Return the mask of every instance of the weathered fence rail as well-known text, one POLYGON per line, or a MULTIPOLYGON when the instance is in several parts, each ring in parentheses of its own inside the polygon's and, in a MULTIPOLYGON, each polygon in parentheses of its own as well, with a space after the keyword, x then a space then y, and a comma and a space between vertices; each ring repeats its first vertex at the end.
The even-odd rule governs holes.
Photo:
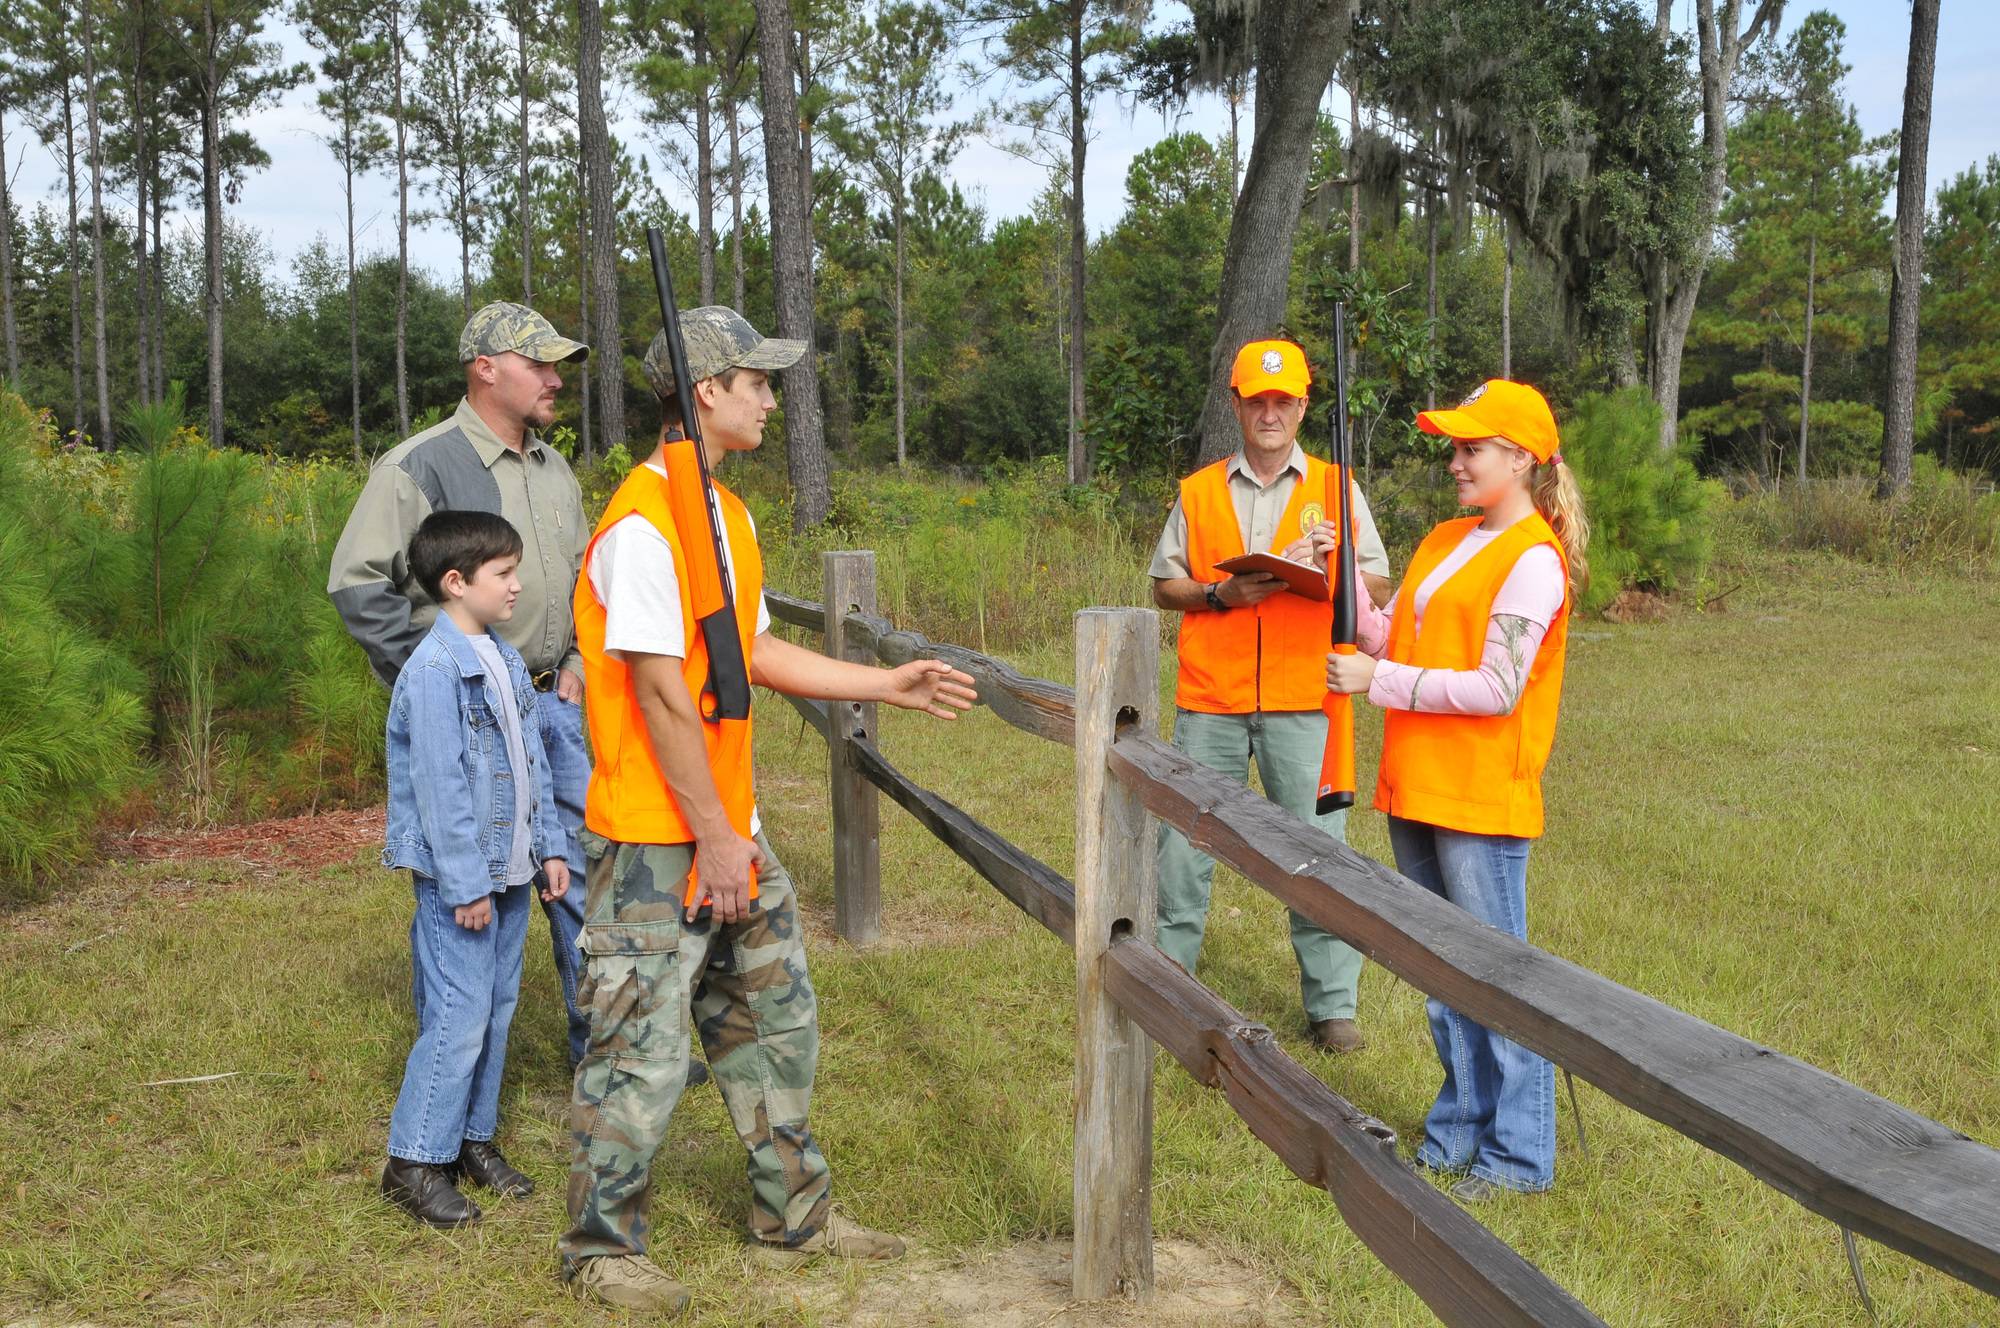
MULTIPOLYGON (((1081 725, 1076 692, 962 647, 928 640, 867 612, 850 579, 839 586, 828 554, 828 602, 851 607, 831 626, 821 605, 769 592, 773 617, 836 638, 847 658, 869 653, 888 664, 940 657, 975 677, 982 702, 1013 727, 1060 743, 1090 747, 1078 784, 1093 767, 1109 772, 1092 797, 1135 800, 1193 842, 1421 990, 1542 1053, 1617 1099, 1728 1158, 1814 1211, 2000 1297, 2000 1152, 1823 1071, 1686 1014, 1489 927, 1156 739, 1144 704, 1127 699, 1081 725)), ((1080 968, 1080 1029, 1099 994, 1207 1084, 1220 1088, 1252 1130, 1299 1177, 1328 1190, 1353 1231, 1448 1323, 1597 1323, 1592 1314, 1395 1157, 1392 1135, 1291 1060, 1268 1035, 1151 946, 1151 916, 1133 916, 1135 899, 1111 897, 1109 914, 1080 904, 1071 883, 954 805, 899 773, 873 742, 873 722, 824 703, 793 700, 850 769, 900 805, 1020 908, 1080 951, 1078 916, 1090 918, 1092 966, 1080 968)), ((1101 1215, 1089 1216, 1079 1190, 1076 1278, 1080 1298, 1151 1283, 1146 1181, 1130 1159, 1091 1196, 1101 1215)), ((1140 1058, 1127 1037, 1109 1025, 1103 1043, 1123 1064, 1110 1097, 1137 1092, 1140 1058)), ((1104 1102, 1090 1113, 1079 1105, 1080 1174, 1084 1128, 1118 1117, 1104 1102)), ((1079 886, 1105 872, 1086 869, 1088 823, 1080 809, 1079 886)), ((1122 825, 1122 876, 1142 836, 1122 825)), ((1124 690, 1153 667, 1126 660, 1124 690)), ((1150 1142, 1109 1139, 1114 1149, 1150 1142)))

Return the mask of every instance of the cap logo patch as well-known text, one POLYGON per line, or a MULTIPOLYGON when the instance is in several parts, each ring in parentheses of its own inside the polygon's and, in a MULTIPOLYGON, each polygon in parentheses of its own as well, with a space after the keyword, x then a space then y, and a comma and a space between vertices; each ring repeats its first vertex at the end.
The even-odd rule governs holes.
POLYGON ((1486 392, 1486 386, 1483 382, 1461 401, 1459 408, 1463 409, 1476 403, 1486 392))
POLYGON ((1261 366, 1263 372, 1268 375, 1277 375, 1283 370, 1283 354, 1275 348, 1262 353, 1261 366))

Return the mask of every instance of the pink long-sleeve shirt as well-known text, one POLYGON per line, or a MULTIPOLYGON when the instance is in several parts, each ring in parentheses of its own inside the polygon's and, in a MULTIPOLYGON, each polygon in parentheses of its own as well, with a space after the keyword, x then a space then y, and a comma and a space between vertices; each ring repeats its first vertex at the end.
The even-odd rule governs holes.
MULTIPOLYGON (((1370 701, 1381 707, 1435 713, 1488 716, 1510 713, 1518 702, 1541 641, 1565 598, 1563 563, 1553 548, 1540 544, 1524 552, 1494 599, 1479 668, 1468 670, 1433 669, 1382 659, 1397 601, 1407 584, 1382 609, 1374 607, 1363 584, 1359 591, 1358 647, 1379 661, 1367 694, 1370 701)), ((1414 591, 1413 609, 1419 628, 1430 598, 1444 582, 1499 534, 1475 526, 1414 591)))

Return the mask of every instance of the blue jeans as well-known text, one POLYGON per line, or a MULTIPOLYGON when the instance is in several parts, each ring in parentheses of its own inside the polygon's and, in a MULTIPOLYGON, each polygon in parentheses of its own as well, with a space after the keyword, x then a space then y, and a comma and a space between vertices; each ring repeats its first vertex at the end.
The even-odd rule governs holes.
MULTIPOLYGON (((572 880, 570 889, 561 899, 541 901, 550 929, 553 961, 559 978, 567 1016, 568 1058, 572 1071, 582 1059, 589 1035, 589 1014, 578 1006, 577 992, 581 963, 578 938, 583 926, 584 861, 578 837, 583 825, 585 798, 590 772, 580 705, 564 702, 553 691, 537 694, 538 717, 561 833, 572 880)), ((424 1012, 424 986, 417 960, 413 954, 412 989, 414 1010, 421 1024, 424 1012)), ((533 885, 522 889, 540 894, 533 885)))
POLYGON ((585 864, 578 836, 582 828, 590 765, 585 743, 582 706, 563 701, 552 691, 537 694, 543 739, 558 818, 562 827, 572 884, 564 898, 542 903, 550 928, 553 957, 567 1013, 569 1063, 573 1069, 583 1057, 589 1034, 589 1012, 578 1007, 577 992, 581 962, 577 939, 582 929, 585 864))
MULTIPOLYGON (((1425 1123, 1425 1136, 1417 1155, 1419 1163, 1437 1170, 1467 1172, 1514 1191, 1541 1191, 1553 1185, 1556 1153, 1555 1077, 1553 1063, 1470 1020, 1436 999, 1429 999, 1427 1012, 1434 1043, 1444 1068, 1444 1082, 1425 1123)), ((1388 829, 1398 870, 1406 877, 1472 914, 1475 918, 1520 939, 1526 939, 1526 871, 1532 840, 1461 832, 1391 816, 1388 829)))
POLYGON ((517 1005, 532 886, 519 886, 491 895, 493 921, 477 932, 458 925, 433 879, 413 873, 415 904, 410 936, 420 988, 418 1033, 391 1118, 388 1151, 392 1157, 437 1165, 456 1161, 463 1140, 490 1140, 495 1136, 508 1032, 517 1005))
MULTIPOLYGON (((1268 799, 1336 839, 1345 840, 1346 811, 1316 816, 1318 774, 1327 732, 1327 719, 1321 711, 1213 714, 1178 710, 1172 742, 1178 750, 1238 782, 1247 783, 1250 760, 1254 754, 1268 799)), ((1183 834, 1162 823, 1158 840, 1158 947, 1190 973, 1195 972, 1203 939, 1215 865, 1215 859, 1193 847, 1183 834)), ((1309 1021, 1354 1018, 1362 957, 1359 952, 1294 910, 1290 915, 1290 936, 1299 967, 1302 1003, 1309 1021)))

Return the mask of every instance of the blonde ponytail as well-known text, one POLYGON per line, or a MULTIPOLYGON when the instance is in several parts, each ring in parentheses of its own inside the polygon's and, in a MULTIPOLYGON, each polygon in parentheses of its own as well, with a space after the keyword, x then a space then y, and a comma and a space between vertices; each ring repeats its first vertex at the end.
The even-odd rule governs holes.
POLYGON ((1581 596, 1588 586, 1589 574, 1586 552, 1591 533, 1579 486, 1573 473, 1558 454, 1535 467, 1531 483, 1531 493, 1536 508, 1548 522, 1563 546, 1572 601, 1581 596))

